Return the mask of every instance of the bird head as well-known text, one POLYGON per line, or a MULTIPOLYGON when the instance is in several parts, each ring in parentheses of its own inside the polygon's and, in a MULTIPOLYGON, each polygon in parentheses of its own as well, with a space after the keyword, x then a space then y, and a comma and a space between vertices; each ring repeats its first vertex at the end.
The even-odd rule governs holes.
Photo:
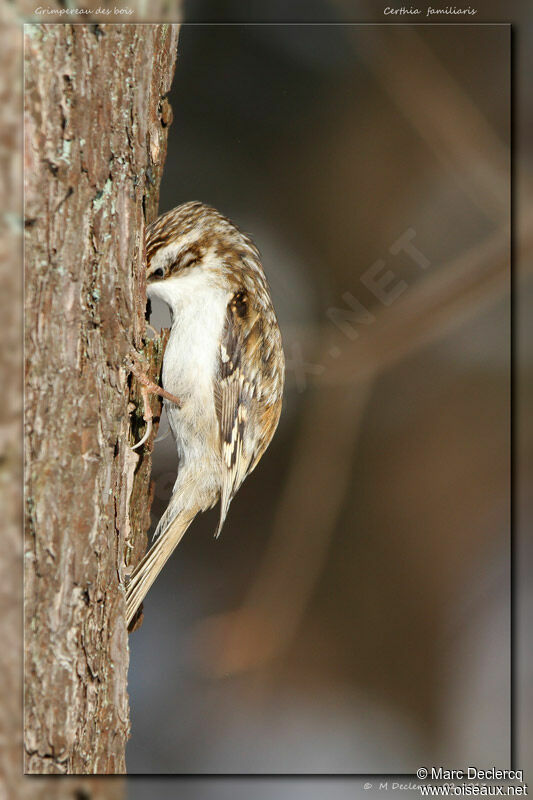
POLYGON ((147 267, 147 291, 149 297, 159 297, 173 309, 182 302, 187 292, 206 288, 215 289, 228 298, 238 294, 256 296, 260 305, 269 302, 269 291, 260 262, 258 250, 248 236, 244 234, 228 219, 211 207, 198 202, 188 202, 163 215, 148 227, 146 239, 147 267))

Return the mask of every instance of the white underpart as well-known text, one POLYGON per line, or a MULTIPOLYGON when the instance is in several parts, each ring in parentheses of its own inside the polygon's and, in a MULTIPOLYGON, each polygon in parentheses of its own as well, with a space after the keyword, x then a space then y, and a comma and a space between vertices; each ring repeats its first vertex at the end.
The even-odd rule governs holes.
MULTIPOLYGON (((179 274, 148 286, 148 296, 161 298, 171 309, 172 327, 164 359, 162 376, 164 388, 179 398, 182 403, 180 408, 165 400, 166 409, 179 456, 179 467, 170 508, 171 516, 185 503, 198 506, 202 510, 210 507, 217 501, 220 491, 221 471, 218 423, 214 401, 214 378, 220 351, 220 342, 230 293, 217 285, 208 267, 196 265, 179 274)), ((168 517, 158 528, 159 533, 168 522, 168 517)))

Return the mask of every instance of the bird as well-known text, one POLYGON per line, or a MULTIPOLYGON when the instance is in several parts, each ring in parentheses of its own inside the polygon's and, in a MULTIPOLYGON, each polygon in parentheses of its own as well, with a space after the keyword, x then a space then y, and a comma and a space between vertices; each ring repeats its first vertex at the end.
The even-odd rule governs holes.
POLYGON ((220 535, 231 502, 245 479, 257 465, 275 433, 281 413, 285 366, 281 334, 259 252, 252 240, 227 218, 210 206, 195 201, 185 203, 162 215, 146 228, 147 299, 159 298, 169 306, 171 317, 171 328, 162 364, 162 382, 165 392, 164 403, 178 455, 178 471, 169 503, 156 528, 153 544, 132 573, 126 588, 126 618, 129 627, 151 586, 197 514, 220 502, 220 512, 215 537, 220 535))

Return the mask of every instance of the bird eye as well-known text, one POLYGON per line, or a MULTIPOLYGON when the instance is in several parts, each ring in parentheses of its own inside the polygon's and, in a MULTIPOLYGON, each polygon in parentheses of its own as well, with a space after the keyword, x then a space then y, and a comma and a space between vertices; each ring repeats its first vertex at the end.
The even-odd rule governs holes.
POLYGON ((164 277, 164 272, 163 268, 158 268, 158 269, 154 271, 153 276, 157 278, 161 278, 164 277))

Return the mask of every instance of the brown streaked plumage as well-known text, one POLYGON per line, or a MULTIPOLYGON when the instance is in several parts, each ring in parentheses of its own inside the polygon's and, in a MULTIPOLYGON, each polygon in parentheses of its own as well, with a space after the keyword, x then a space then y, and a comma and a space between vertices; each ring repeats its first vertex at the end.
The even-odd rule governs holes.
POLYGON ((216 532, 218 537, 232 500, 245 478, 256 466, 271 440, 280 417, 284 375, 284 360, 280 332, 257 248, 233 223, 214 209, 197 202, 185 204, 162 216, 148 228, 146 242, 148 295, 162 298, 171 309, 172 327, 163 364, 163 385, 166 390, 181 399, 179 407, 164 401, 179 457, 178 475, 170 502, 156 530, 155 543, 135 570, 127 587, 127 619, 129 624, 152 583, 197 513, 211 507, 220 499, 220 517, 216 532))

